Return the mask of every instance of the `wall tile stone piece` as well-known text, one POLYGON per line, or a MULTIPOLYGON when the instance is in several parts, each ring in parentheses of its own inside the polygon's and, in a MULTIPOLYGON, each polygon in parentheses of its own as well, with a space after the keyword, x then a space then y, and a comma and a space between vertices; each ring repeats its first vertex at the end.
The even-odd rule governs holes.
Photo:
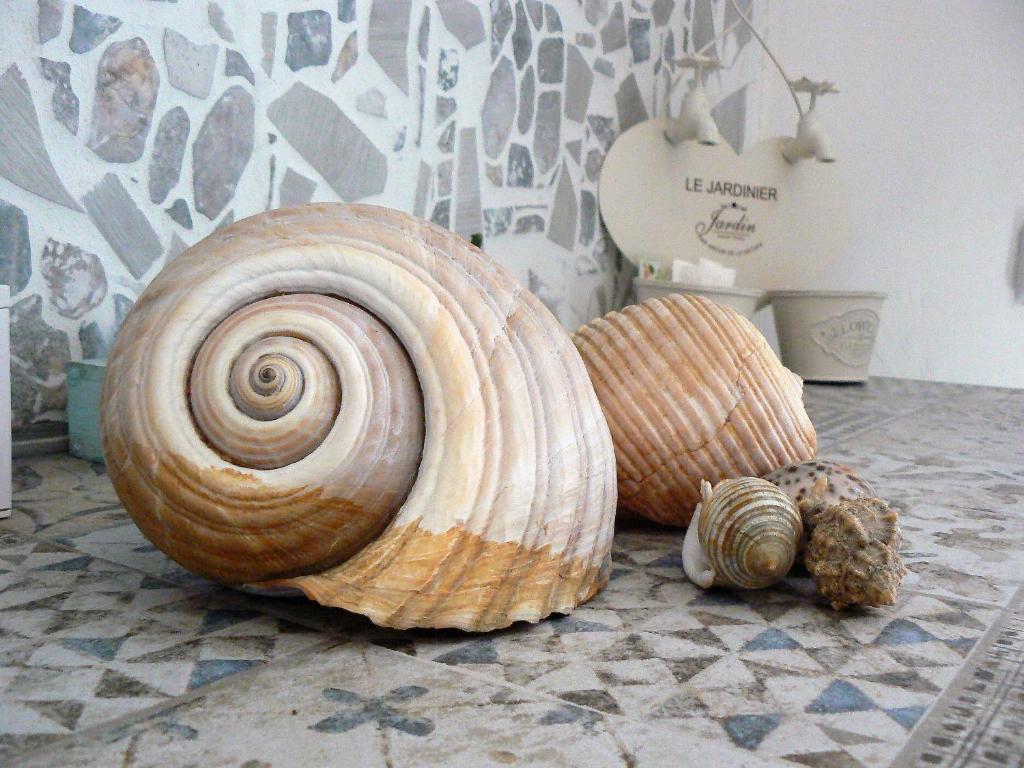
POLYGON ((134 278, 139 279, 144 275, 152 264, 162 253, 162 247, 158 237, 147 219, 134 202, 117 175, 108 172, 101 181, 83 196, 83 202, 91 219, 134 278))
POLYGON ((435 204, 434 208, 431 214, 430 220, 434 223, 445 228, 450 228, 450 211, 451 205, 450 200, 442 200, 435 204))
POLYGON ((512 143, 509 148, 508 157, 508 167, 506 181, 508 187, 523 187, 528 188, 533 186, 534 176, 534 167, 529 151, 526 147, 516 143, 512 143))
POLYGON ((88 145, 99 157, 110 162, 133 162, 141 157, 150 127, 160 81, 158 70, 146 44, 140 37, 111 44, 104 52, 97 71, 91 130, 88 145))
POLYGON ((656 26, 663 26, 667 24, 675 7, 675 0, 655 0, 651 7, 651 14, 656 26))
POLYGON ((598 25, 605 17, 608 11, 608 0, 584 0, 585 17, 588 23, 594 26, 598 25))
POLYGON ((385 96, 379 89, 373 88, 360 94, 356 100, 356 109, 365 114, 380 117, 387 117, 387 109, 385 96))
POLYGON ((591 191, 583 190, 580 195, 580 242, 585 245, 592 243, 595 237, 597 220, 597 204, 595 195, 591 191))
POLYGON ((502 235, 508 230, 511 224, 513 209, 510 207, 489 208, 483 211, 484 227, 484 233, 485 237, 493 237, 502 235))
POLYGON ((326 64, 330 56, 332 44, 331 37, 331 16, 326 12, 319 9, 289 13, 287 18, 288 28, 287 48, 285 60, 290 69, 297 71, 306 67, 326 64))
POLYGON ((135 303, 126 296, 116 293, 114 297, 114 312, 113 323, 111 318, 104 318, 99 321, 93 321, 82 326, 78 331, 78 339, 82 347, 82 359, 103 359, 110 354, 118 331, 124 323, 129 311, 135 303))
POLYGON ((542 216, 535 214, 528 214, 517 219, 514 231, 515 234, 526 234, 536 232, 543 232, 545 227, 545 221, 542 216))
POLYGON ((336 64, 333 72, 331 76, 331 81, 336 82, 342 78, 355 64, 358 58, 358 43, 357 32, 353 31, 349 35, 340 49, 336 64))
POLYGON ((0 284, 8 284, 12 296, 19 293, 26 287, 31 275, 31 250, 27 217, 21 209, 6 201, 0 200, 0 284))
POLYGON ((552 4, 545 4, 544 9, 546 21, 546 27, 548 32, 561 32, 563 29, 561 18, 558 12, 552 4))
POLYGON ((578 207, 576 195, 567 165, 563 162, 555 194, 547 235, 548 239, 568 250, 572 250, 576 242, 576 233, 578 214, 578 207))
POLYGON ((61 417, 61 413, 51 413, 54 405, 58 411, 66 409, 66 371, 70 356, 69 340, 64 332, 50 327, 42 316, 42 297, 34 294, 18 301, 11 308, 12 419, 14 428, 24 427, 41 417, 61 417))
POLYGON ((603 164, 604 156, 600 150, 592 149, 587 154, 585 164, 585 172, 588 180, 593 181, 597 181, 600 175, 601 168, 603 164))
POLYGON ((221 39, 229 43, 234 43, 235 39, 234 35, 227 23, 224 12, 220 5, 216 2, 210 2, 207 7, 208 22, 221 39))
POLYGON ((252 70, 244 56, 239 52, 232 49, 227 49, 225 57, 225 67, 224 72, 226 77, 240 76, 247 80, 250 84, 255 85, 255 78, 252 70))
POLYGON ((168 215, 177 223, 186 229, 191 230, 193 227, 193 222, 188 204, 184 199, 178 198, 170 207, 165 210, 168 215))
POLYGON ((73 12, 73 25, 69 45, 70 50, 75 53, 85 53, 93 49, 121 26, 121 20, 115 17, 91 12, 82 6, 76 5, 73 12))
POLYGON ((595 61, 593 67, 594 71, 611 78, 615 78, 615 69, 613 64, 608 60, 604 58, 600 58, 595 61))
POLYGON ((163 40, 164 56, 170 84, 179 90, 201 99, 207 98, 211 91, 219 46, 213 43, 205 45, 194 44, 183 35, 167 27, 164 33, 163 40))
POLYGON ((437 144, 439 149, 445 153, 451 153, 455 147, 455 139, 456 123, 453 121, 446 126, 438 140, 437 144))
POLYGON ((436 171, 437 181, 437 197, 446 197, 450 196, 453 190, 454 164, 452 160, 446 160, 438 164, 436 171))
POLYGON ((587 113, 594 78, 593 73, 577 46, 570 45, 568 49, 565 96, 565 115, 568 119, 582 123, 587 113))
POLYGON ((97 256, 69 243, 61 243, 49 237, 44 247, 40 262, 41 272, 48 289, 50 302, 60 315, 77 320, 101 304, 107 293, 107 280, 103 266, 97 256))
POLYGON ((560 91, 543 91, 538 97, 536 122, 533 140, 533 155, 536 166, 540 173, 545 173, 555 166, 560 153, 561 145, 561 125, 562 97, 560 91))
POLYGON ((560 38, 549 38, 542 41, 538 48, 538 64, 537 71, 540 82, 548 84, 554 84, 562 82, 564 75, 564 41, 560 38))
POLYGON ((151 202, 162 203, 170 191, 178 182, 190 128, 190 121, 187 113, 183 107, 177 106, 167 112, 158 124, 150 161, 148 190, 151 202))
POLYGON ((587 116, 587 124, 605 152, 610 148, 611 144, 615 137, 614 122, 612 118, 602 115, 592 115, 587 116))
POLYGON ((38 0, 37 41, 42 44, 57 36, 60 32, 63 21, 64 7, 64 0, 38 0))
POLYGON ((438 60, 437 84, 439 89, 444 92, 449 91, 457 85, 459 74, 459 55, 457 49, 441 49, 438 60))
POLYGON ((413 214, 421 218, 425 217, 426 206, 429 193, 431 174, 431 170, 429 166, 421 160, 419 164, 416 188, 413 206, 413 214))
POLYGON ((627 41, 623 8, 621 2, 616 4, 608 20, 602 28, 600 34, 602 42, 602 51, 606 54, 613 52, 625 46, 627 41))
POLYGON ((409 78, 406 51, 407 35, 410 28, 411 0, 387 0, 374 2, 371 8, 368 31, 367 48, 370 54, 390 79, 405 93, 409 94, 409 78))
POLYGON ((278 200, 278 206, 282 208, 301 205, 313 199, 313 194, 316 189, 316 182, 289 168, 288 168, 281 180, 281 194, 278 200))
POLYGON ((443 21, 446 27, 467 50, 471 49, 484 40, 485 36, 484 24, 479 11, 474 3, 469 0, 438 0, 438 7, 443 21))
POLYGON ((51 102, 52 107, 55 118, 73 135, 77 135, 79 120, 79 100, 72 88, 70 80, 70 65, 65 62, 52 61, 44 58, 40 58, 41 71, 45 79, 55 84, 51 102))
POLYGON ((566 149, 577 164, 580 163, 581 159, 582 143, 580 139, 575 139, 577 140, 570 141, 565 144, 566 149))
POLYGON ((455 231, 467 238, 476 233, 482 232, 480 185, 480 172, 475 128, 470 127, 459 130, 458 162, 456 186, 455 231))
POLYGON ((0 175, 22 188, 46 199, 77 211, 81 209, 65 188, 53 166, 44 144, 36 113, 25 79, 16 65, 11 65, 0 78, 0 148, 0 175))
POLYGON ((172 233, 171 241, 167 250, 165 258, 165 264, 180 255, 188 249, 188 244, 182 240, 180 236, 176 233, 172 233))
POLYGON ((720 101, 712 108, 711 113, 716 122, 720 127, 721 135, 738 154, 743 150, 745 139, 746 85, 730 94, 720 101))
POLYGON ((517 120, 517 128, 521 134, 527 134, 532 126, 536 96, 536 84, 532 65, 527 67, 520 82, 519 95, 519 104, 517 120))
POLYGON ((590 33, 577 33, 575 39, 577 45, 581 47, 592 48, 596 46, 596 39, 594 35, 590 33))
POLYGON ((421 16, 417 37, 417 51, 421 59, 425 60, 429 57, 430 35, 430 11, 429 7, 425 7, 421 16))
POLYGON ((438 96, 435 102, 435 125, 439 125, 448 119, 451 115, 455 113, 457 104, 454 98, 438 96))
POLYGON ((238 182, 252 154, 255 111, 252 95, 240 85, 233 85, 224 92, 208 113, 192 145, 194 203, 196 210, 212 220, 221 213, 231 200, 238 182))
POLYGON ((517 69, 522 69, 531 56, 532 50, 532 35, 526 12, 522 0, 518 0, 515 7, 515 24, 512 36, 513 52, 517 69))
POLYGON ((619 132, 624 132, 634 125, 648 119, 648 113, 639 90, 635 73, 631 73, 628 77, 623 80, 615 96, 616 106, 619 122, 619 132))
POLYGON ((516 110, 516 90, 515 73, 511 61, 506 57, 502 57, 492 73, 482 112, 481 124, 485 151, 489 158, 497 158, 504 147, 510 133, 516 110))
POLYGON ((115 294, 113 300, 114 307, 113 322, 92 321, 82 326, 79 330, 79 338, 82 349, 83 359, 104 359, 108 356, 117 332, 134 303, 130 298, 121 294, 115 294))
POLYGON ((648 60, 651 52, 649 36, 650 28, 650 19, 642 18, 632 18, 629 23, 628 30, 628 39, 632 54, 632 59, 634 64, 642 63, 648 60))
POLYGON ((509 0, 490 0, 491 16, 491 60, 494 61, 500 53, 507 35, 512 26, 513 18, 512 7, 509 0))
MULTIPOLYGON (((714 21, 714 11, 711 0, 694 0, 692 30, 694 50, 700 50, 714 39, 716 35, 714 21)), ((715 53, 713 48, 710 53, 715 53)))
POLYGON ((284 137, 312 167, 316 169, 338 195, 345 201, 354 201, 382 192, 387 176, 387 159, 368 138, 338 107, 333 100, 302 83, 295 83, 288 91, 269 105, 268 116, 284 137))
POLYGON ((338 0, 338 20, 344 23, 349 23, 355 20, 356 16, 356 0, 338 0))
POLYGON ((275 56, 276 44, 277 14, 272 12, 266 12, 261 14, 261 44, 262 50, 261 67, 268 77, 272 75, 275 56))
POLYGON ((530 18, 535 29, 540 30, 543 24, 543 5, 541 0, 525 0, 527 11, 530 18))
POLYGON ((504 170, 503 166, 499 165, 485 164, 487 177, 493 186, 499 188, 504 185, 504 181, 503 174, 504 170))

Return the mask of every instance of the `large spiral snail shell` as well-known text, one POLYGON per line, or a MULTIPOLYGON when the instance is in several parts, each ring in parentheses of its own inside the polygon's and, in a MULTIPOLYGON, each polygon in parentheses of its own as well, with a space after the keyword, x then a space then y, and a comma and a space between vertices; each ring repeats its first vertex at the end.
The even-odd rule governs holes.
POLYGON ((605 585, 616 498, 613 450, 606 424, 579 354, 549 311, 499 266, 459 237, 405 214, 369 206, 315 205, 264 213, 220 230, 171 262, 147 288, 127 318, 108 361, 102 406, 104 449, 111 479, 128 512, 152 542, 190 570, 228 584, 296 587, 315 600, 364 614, 378 624, 487 630, 570 610, 605 585))
POLYGON ((747 476, 761 476, 785 464, 811 459, 816 453, 816 434, 802 404, 802 381, 782 365, 758 330, 736 311, 701 297, 673 293, 610 313, 581 327, 574 335, 610 427, 616 453, 620 510, 665 524, 685 526, 700 496, 700 482, 747 476))
POLYGON ((767 587, 784 577, 792 566, 802 534, 802 526, 799 514, 793 501, 770 482, 757 478, 745 477, 721 481, 714 488, 706 481, 702 483, 702 501, 698 504, 684 541, 683 562, 688 577, 700 587, 720 586, 754 589, 767 587))

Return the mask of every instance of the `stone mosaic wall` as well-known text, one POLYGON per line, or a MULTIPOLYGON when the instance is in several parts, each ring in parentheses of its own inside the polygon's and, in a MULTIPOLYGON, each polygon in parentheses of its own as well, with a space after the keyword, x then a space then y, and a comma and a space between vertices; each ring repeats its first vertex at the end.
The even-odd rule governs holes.
MULTIPOLYGON (((670 58, 707 42, 734 20, 721 0, 436 0, 236 0, 81 0, 16 0, 4 10, 5 35, 0 42, 0 281, 11 285, 13 415, 15 427, 64 418, 68 361, 105 356, 120 323, 145 285, 169 259, 220 226, 265 209, 312 200, 362 201, 406 209, 464 234, 484 233, 485 249, 514 272, 570 329, 622 302, 631 278, 598 220, 597 182, 604 154, 618 133, 665 108, 670 58)), ((735 66, 711 77, 707 85, 723 135, 741 146, 747 131, 747 86, 758 74, 759 58, 742 29, 721 41, 721 54, 735 66)))

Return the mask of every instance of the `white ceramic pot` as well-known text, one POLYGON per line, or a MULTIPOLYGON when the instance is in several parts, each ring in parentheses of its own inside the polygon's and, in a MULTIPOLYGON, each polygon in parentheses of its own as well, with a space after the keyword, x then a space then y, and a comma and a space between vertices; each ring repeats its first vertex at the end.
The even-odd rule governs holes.
POLYGON ((824 382, 866 382, 879 324, 881 307, 887 294, 881 292, 847 291, 782 290, 768 292, 768 299, 772 305, 783 364, 806 380, 824 382))
POLYGON ((638 278, 635 282, 638 302, 674 293, 679 293, 703 296, 716 302, 733 308, 748 318, 752 317, 756 310, 764 304, 765 291, 733 287, 716 287, 638 278))

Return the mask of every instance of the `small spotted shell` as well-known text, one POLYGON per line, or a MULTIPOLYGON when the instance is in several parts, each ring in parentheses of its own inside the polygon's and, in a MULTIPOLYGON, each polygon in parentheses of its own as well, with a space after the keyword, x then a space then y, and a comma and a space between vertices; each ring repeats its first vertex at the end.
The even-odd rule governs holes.
POLYGON ((854 470, 848 466, 835 461, 818 459, 810 461, 786 465, 763 476, 767 480, 778 486, 798 504, 804 500, 815 499, 829 506, 842 501, 848 501, 859 498, 876 496, 873 487, 854 470), (826 478, 825 484, 819 483, 822 477, 826 478))
POLYGON ((794 502, 775 485, 763 479, 744 477, 722 481, 712 488, 706 480, 701 484, 702 500, 696 509, 684 542, 683 553, 684 569, 693 582, 702 587, 723 586, 756 589, 769 586, 785 576, 792 566, 802 534, 802 523, 794 502))
POLYGON ((765 475, 765 479, 775 484, 795 502, 804 526, 804 535, 801 540, 799 550, 803 552, 811 535, 817 516, 830 507, 841 502, 874 497, 876 493, 870 483, 862 478, 855 470, 844 464, 832 460, 818 459, 810 461, 786 465, 765 475))

